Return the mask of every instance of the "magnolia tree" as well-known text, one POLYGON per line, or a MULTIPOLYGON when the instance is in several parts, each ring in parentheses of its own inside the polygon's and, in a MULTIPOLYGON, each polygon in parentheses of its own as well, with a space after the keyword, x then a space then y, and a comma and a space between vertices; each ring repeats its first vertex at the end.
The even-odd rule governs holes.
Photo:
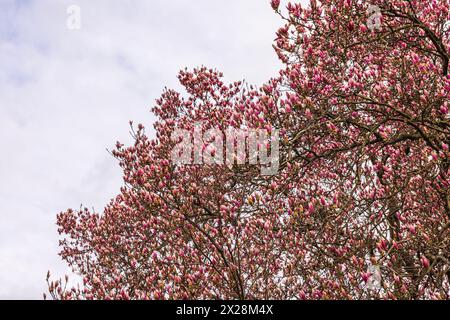
MULTIPOLYGON (((123 170, 124 186, 101 214, 84 209, 64 211, 56 217, 61 235, 61 257, 84 279, 78 288, 69 289, 62 281, 48 281, 50 294, 58 299, 450 299, 450 188, 449 167, 450 121, 449 117, 450 79, 449 1, 377 0, 368 1, 336 0, 311 1, 307 8, 292 2, 282 9, 278 1, 272 0, 271 6, 286 24, 278 31, 274 48, 284 66, 278 76, 259 88, 240 82, 224 85, 221 73, 205 68, 179 72, 179 80, 187 92, 165 91, 154 107, 156 139, 148 139, 142 124, 133 129, 134 144, 127 147, 118 143, 113 153, 123 170), (201 134, 213 128, 222 133, 230 129, 256 129, 279 133, 277 174, 261 175, 260 166, 237 160, 230 164, 195 162, 189 165, 173 161, 173 149, 181 142, 176 130, 201 134)), ((204 157, 217 154, 216 136, 201 140, 200 155, 204 157)), ((273 152, 269 139, 258 144, 273 152)), ((249 142, 244 136, 232 143, 249 142)))

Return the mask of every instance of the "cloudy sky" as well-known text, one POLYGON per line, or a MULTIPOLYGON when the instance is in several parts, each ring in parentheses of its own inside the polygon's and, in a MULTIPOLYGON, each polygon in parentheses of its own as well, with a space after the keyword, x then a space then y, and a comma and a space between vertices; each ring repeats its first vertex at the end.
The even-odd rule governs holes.
POLYGON ((260 84, 277 73, 279 65, 271 45, 281 21, 272 11, 268 0, 79 0, 0 0, 0 279, 0 299, 40 299, 46 289, 45 274, 50 269, 54 275, 60 276, 70 272, 58 256, 58 237, 54 219, 58 212, 70 208, 79 208, 81 204, 100 210, 118 191, 121 185, 121 172, 115 160, 107 152, 117 141, 130 142, 128 120, 144 123, 149 128, 155 119, 149 110, 164 87, 179 88, 176 76, 179 69, 204 65, 224 71, 226 80, 233 81, 245 78, 251 83, 260 84), (81 28, 73 31, 67 27, 67 9, 71 4, 81 8, 81 28))

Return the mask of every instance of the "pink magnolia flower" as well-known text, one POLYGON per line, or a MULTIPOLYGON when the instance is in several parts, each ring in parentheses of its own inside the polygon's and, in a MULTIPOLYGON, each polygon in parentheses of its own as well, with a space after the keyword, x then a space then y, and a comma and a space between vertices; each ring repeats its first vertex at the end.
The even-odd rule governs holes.
POLYGON ((278 9, 280 5, 280 0, 271 0, 271 5, 274 10, 278 10, 278 9))

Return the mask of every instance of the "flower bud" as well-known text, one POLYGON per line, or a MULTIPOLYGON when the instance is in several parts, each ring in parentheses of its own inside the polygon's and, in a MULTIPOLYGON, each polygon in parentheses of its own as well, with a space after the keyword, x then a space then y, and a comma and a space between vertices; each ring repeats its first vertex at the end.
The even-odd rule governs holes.
POLYGON ((421 259, 422 266, 426 269, 428 269, 430 265, 430 263, 428 259, 424 256, 422 256, 421 259))
POLYGON ((271 0, 271 5, 274 10, 278 10, 280 4, 280 0, 271 0))

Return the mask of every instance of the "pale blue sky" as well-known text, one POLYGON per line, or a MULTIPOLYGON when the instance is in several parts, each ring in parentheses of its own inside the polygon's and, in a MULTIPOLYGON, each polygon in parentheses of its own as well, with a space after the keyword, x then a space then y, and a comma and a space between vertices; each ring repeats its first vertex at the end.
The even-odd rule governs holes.
POLYGON ((78 208, 80 204, 100 210, 119 190, 121 183, 121 171, 114 159, 105 151, 118 140, 129 143, 128 120, 144 123, 149 129, 154 119, 149 110, 165 86, 178 88, 176 75, 179 69, 204 65, 222 70, 229 81, 245 78, 251 83, 260 84, 277 73, 279 65, 272 47, 276 29, 281 25, 281 20, 273 13, 268 0, 132 0, 85 0, 81 1, 35 0, 20 1, 0 0, 0 298, 23 298, 40 299, 45 288, 44 277, 49 268, 55 275, 62 275, 68 270, 58 257, 55 214, 70 207, 78 208), (71 3, 81 7, 81 30, 71 31, 66 28, 67 8, 71 3))

